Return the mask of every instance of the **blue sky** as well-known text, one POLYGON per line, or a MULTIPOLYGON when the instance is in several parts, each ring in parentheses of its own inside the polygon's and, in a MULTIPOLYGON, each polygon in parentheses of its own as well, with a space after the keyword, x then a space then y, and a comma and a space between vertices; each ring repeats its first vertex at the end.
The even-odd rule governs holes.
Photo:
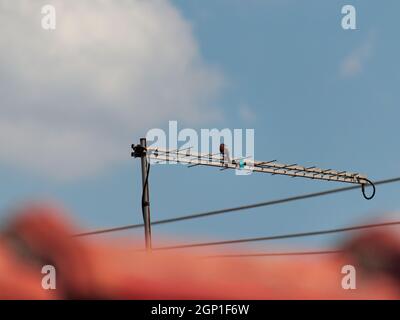
MULTIPOLYGON (((189 29, 202 63, 216 71, 223 81, 206 109, 198 109, 199 114, 218 110, 223 116, 195 122, 196 114, 181 119, 182 109, 172 109, 154 123, 152 114, 143 115, 146 125, 138 132, 133 120, 131 141, 126 141, 126 150, 122 160, 91 175, 59 180, 25 166, 6 161, 0 162, 1 218, 5 218, 9 207, 28 199, 54 199, 63 204, 84 229, 93 229, 141 222, 140 198, 141 194, 139 161, 129 158, 129 145, 136 142, 148 129, 156 127, 166 128, 169 120, 179 119, 179 128, 255 128, 255 158, 261 160, 278 159, 283 162, 361 172, 376 180, 400 175, 398 136, 400 66, 398 62, 400 43, 398 39, 400 2, 394 1, 350 1, 357 11, 357 30, 342 30, 341 25, 341 7, 349 2, 339 1, 285 1, 237 0, 189 1, 170 1, 189 29)), ((208 239, 229 239, 333 228, 361 223, 371 219, 400 218, 394 212, 400 208, 397 185, 378 186, 376 197, 370 201, 363 200, 360 190, 280 205, 153 227, 154 243, 165 236, 186 242, 208 239)), ((200 212, 339 187, 337 183, 312 181, 260 174, 237 176, 232 172, 199 167, 188 169, 183 166, 153 166, 150 179, 152 219, 156 220, 188 213, 200 212)), ((344 238, 344 234, 328 236, 260 243, 256 247, 268 249, 275 244, 289 247, 320 248, 334 246, 344 238)), ((102 137, 98 137, 98 158, 108 153, 102 137)), ((28 147, 23 164, 34 160, 35 154, 28 147)), ((64 163, 58 160, 50 165, 62 172, 64 163)), ((141 234, 142 229, 113 235, 141 234)), ((97 114, 95 109, 91 116, 96 120, 97 114)), ((0 61, 3 71, 5 61, 0 61)))

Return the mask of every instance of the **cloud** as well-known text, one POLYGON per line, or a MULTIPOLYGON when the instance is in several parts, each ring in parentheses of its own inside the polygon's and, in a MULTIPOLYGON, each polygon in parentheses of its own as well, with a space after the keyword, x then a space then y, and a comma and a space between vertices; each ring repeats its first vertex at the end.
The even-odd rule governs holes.
POLYGON ((373 53, 375 38, 374 33, 370 33, 361 45, 357 47, 346 56, 343 60, 340 65, 340 74, 344 77, 352 77, 362 72, 366 64, 371 57, 373 53))
POLYGON ((218 108, 213 104, 223 84, 223 77, 220 72, 203 61, 189 24, 168 0, 82 0, 78 1, 52 0, 40 1, 18 0, 0 0, 0 162, 57 179, 73 179, 97 173, 121 162, 129 156, 129 147, 135 136, 144 135, 149 128, 164 124, 166 120, 172 119, 192 123, 215 119, 218 115, 218 108), (41 29, 41 7, 46 4, 54 5, 57 13, 57 28, 54 32, 41 29))

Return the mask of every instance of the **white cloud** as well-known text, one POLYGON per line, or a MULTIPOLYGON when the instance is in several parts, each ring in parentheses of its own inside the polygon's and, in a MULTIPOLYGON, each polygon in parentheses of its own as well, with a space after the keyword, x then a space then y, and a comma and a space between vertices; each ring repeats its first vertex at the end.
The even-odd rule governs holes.
POLYGON ((76 1, 54 0, 41 1, 21 0, 0 0, 0 162, 13 165, 55 178, 75 178, 98 172, 129 157, 129 146, 135 136, 144 135, 148 128, 160 125, 170 119, 184 121, 188 123, 205 121, 218 115, 218 110, 213 104, 223 81, 221 74, 202 60, 189 24, 167 0, 82 0, 76 1), (41 7, 46 4, 54 5, 57 11, 57 30, 47 32, 41 28, 41 7))
POLYGON ((351 77, 356 75, 362 72, 365 67, 365 65, 371 57, 373 52, 374 47, 375 39, 374 33, 370 33, 361 45, 357 47, 346 56, 341 63, 340 68, 340 74, 345 77, 351 77))

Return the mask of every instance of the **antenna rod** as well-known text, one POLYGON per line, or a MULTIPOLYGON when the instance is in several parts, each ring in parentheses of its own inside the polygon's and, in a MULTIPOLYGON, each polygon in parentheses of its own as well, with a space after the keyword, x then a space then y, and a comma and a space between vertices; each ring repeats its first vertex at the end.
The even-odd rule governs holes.
POLYGON ((148 158, 160 161, 175 161, 179 163, 188 165, 188 167, 199 166, 205 166, 218 167, 222 170, 230 169, 243 170, 249 170, 255 172, 268 173, 274 175, 284 175, 288 176, 338 182, 357 184, 361 186, 363 196, 368 200, 372 199, 375 194, 375 185, 364 175, 346 171, 339 171, 331 169, 323 169, 313 166, 309 167, 301 166, 297 164, 285 164, 276 162, 276 160, 268 161, 255 161, 252 159, 244 160, 248 158, 230 159, 229 153, 224 144, 220 144, 219 154, 205 154, 194 152, 188 152, 182 153, 179 149, 171 151, 163 149, 150 147, 146 149, 148 158), (369 197, 365 191, 367 186, 372 187, 372 193, 369 197))

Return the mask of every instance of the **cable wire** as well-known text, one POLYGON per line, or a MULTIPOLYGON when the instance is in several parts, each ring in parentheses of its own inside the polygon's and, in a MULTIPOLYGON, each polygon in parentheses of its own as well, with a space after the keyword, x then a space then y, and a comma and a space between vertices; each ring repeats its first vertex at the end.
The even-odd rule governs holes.
POLYGON ((149 203, 144 200, 145 196, 146 189, 148 184, 148 180, 150 172, 150 163, 148 163, 146 173, 145 181, 143 185, 142 194, 142 201, 141 205, 142 205, 143 218, 145 221, 145 207, 149 205, 149 203))
POLYGON ((324 251, 310 251, 288 252, 271 252, 261 253, 239 254, 228 254, 216 255, 204 256, 203 258, 241 258, 262 257, 266 257, 287 256, 312 255, 333 254, 339 254, 343 252, 343 250, 326 250, 324 251))
MULTIPOLYGON (((311 193, 268 201, 251 204, 235 207, 210 211, 206 212, 187 215, 171 218, 153 221, 150 225, 155 225, 171 223, 186 220, 201 218, 225 213, 238 211, 260 207, 275 205, 295 201, 317 197, 341 192, 350 191, 359 188, 359 186, 350 186, 327 190, 319 192, 311 193)), ((73 235, 76 237, 94 235, 127 230, 144 227, 144 224, 132 224, 123 226, 96 230, 73 235)), ((380 185, 400 182, 400 177, 393 178, 376 181, 371 185, 380 185)))
POLYGON ((348 227, 331 229, 321 230, 309 232, 295 233, 271 236, 251 238, 247 238, 230 240, 210 242, 195 243, 178 245, 170 246, 158 247, 152 249, 154 250, 165 250, 180 249, 197 247, 201 247, 223 245, 232 244, 253 242, 260 241, 268 241, 273 240, 293 238, 314 236, 321 235, 344 232, 380 227, 392 226, 396 225, 400 225, 400 221, 394 221, 392 222, 388 222, 371 224, 367 224, 348 227))

